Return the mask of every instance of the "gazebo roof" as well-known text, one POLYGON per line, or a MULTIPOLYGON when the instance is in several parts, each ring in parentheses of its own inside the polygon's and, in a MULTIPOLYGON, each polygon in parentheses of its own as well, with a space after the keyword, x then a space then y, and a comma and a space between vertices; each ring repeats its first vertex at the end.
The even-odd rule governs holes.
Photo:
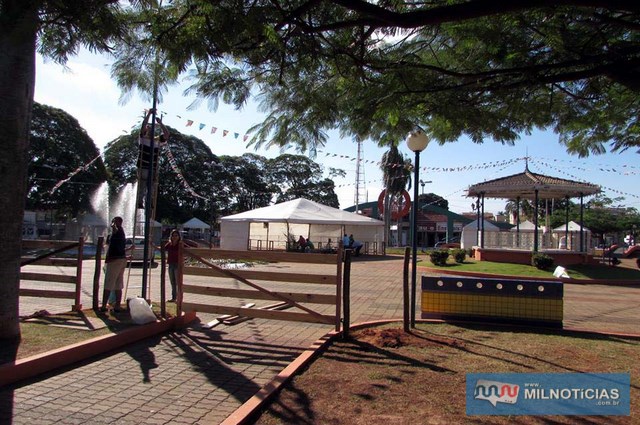
POLYGON ((492 180, 487 181, 470 186, 467 190, 467 197, 473 197, 482 195, 489 198, 494 198, 515 199, 519 197, 525 199, 535 199, 535 193, 537 189, 539 199, 558 199, 566 197, 572 198, 573 197, 593 195, 602 191, 598 185, 553 177, 530 172, 527 165, 524 172, 492 180))

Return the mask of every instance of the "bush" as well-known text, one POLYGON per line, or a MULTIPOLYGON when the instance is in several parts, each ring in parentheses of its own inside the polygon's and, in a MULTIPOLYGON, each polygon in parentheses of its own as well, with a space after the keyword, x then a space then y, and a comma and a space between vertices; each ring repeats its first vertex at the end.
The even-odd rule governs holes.
POLYGON ((552 257, 548 255, 544 254, 534 254, 532 257, 532 265, 538 269, 543 270, 547 270, 554 266, 554 261, 552 257))
POLYGON ((466 251, 463 249, 453 249, 451 252, 454 258, 456 263, 464 263, 465 259, 466 259, 467 255, 466 251))
POLYGON ((449 251, 447 250, 434 250, 429 254, 431 262, 435 265, 438 266, 445 266, 448 258, 449 256, 449 251))

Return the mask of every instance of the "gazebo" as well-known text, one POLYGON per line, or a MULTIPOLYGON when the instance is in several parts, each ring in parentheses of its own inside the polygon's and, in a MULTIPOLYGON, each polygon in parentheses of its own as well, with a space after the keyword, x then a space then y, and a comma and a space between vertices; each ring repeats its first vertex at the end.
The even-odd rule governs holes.
MULTIPOLYGON (((540 200, 549 199, 561 199, 580 198, 580 244, 572 250, 582 254, 586 252, 582 228, 583 222, 584 197, 594 195, 601 191, 599 186, 589 183, 570 180, 534 173, 529 170, 527 164, 524 172, 500 178, 487 181, 470 186, 467 191, 467 197, 477 197, 477 211, 479 227, 479 249, 485 248, 484 228, 479 218, 484 216, 484 198, 512 199, 516 201, 517 217, 515 226, 516 238, 516 246, 505 246, 501 248, 516 249, 530 248, 534 253, 539 251, 540 228, 544 236, 552 230, 538 224, 538 206, 540 200), (532 200, 535 209, 533 220, 531 245, 525 247, 521 246, 521 232, 519 215, 520 203, 523 199, 532 200)), ((568 213, 568 207, 566 213, 566 226, 569 226, 568 213)))

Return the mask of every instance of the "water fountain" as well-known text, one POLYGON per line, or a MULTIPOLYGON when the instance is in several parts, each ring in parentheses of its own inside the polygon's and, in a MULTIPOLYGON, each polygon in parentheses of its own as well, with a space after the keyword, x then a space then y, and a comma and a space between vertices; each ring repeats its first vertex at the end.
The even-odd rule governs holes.
POLYGON ((135 203, 137 190, 137 183, 127 183, 117 194, 111 194, 107 182, 103 182, 94 193, 91 198, 91 205, 97 215, 104 220, 105 223, 110 223, 111 219, 116 216, 122 216, 124 221, 123 225, 126 235, 133 236, 134 222, 136 223, 136 230, 135 235, 142 235, 144 226, 144 211, 136 209, 135 203))

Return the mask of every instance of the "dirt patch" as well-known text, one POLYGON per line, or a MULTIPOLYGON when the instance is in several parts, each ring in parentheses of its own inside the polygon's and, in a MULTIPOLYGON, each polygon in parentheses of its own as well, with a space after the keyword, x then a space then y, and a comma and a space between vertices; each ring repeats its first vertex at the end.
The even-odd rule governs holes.
POLYGON ((640 363, 628 361, 640 357, 640 340, 565 332, 439 324, 420 325, 409 334, 395 327, 375 327, 352 332, 349 340, 337 340, 306 369, 297 375, 254 422, 260 425, 291 424, 429 424, 571 424, 619 424, 640 423, 640 363), (466 416, 466 374, 483 372, 549 373, 594 372, 629 372, 631 376, 631 416, 466 416))
POLYGON ((420 348, 432 347, 445 345, 455 347, 464 347, 464 342, 450 338, 429 335, 419 330, 414 330, 410 332, 406 332, 402 329, 396 328, 368 328, 353 333, 353 338, 364 343, 367 343, 380 348, 397 348, 409 346, 420 348))

